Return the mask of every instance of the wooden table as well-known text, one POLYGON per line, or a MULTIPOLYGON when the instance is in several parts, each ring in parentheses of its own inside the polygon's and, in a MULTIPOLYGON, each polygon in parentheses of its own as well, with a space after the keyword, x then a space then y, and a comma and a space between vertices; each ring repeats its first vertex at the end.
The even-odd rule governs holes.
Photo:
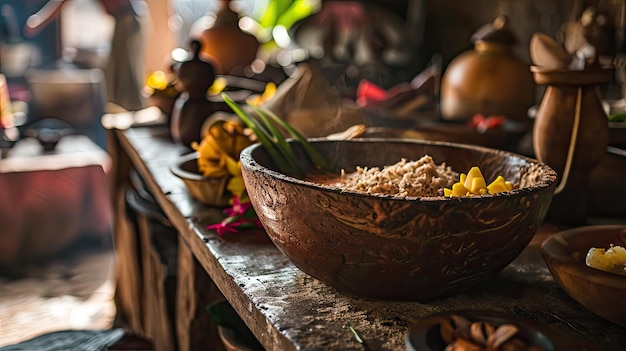
POLYGON ((585 345, 590 350, 612 350, 626 346, 626 332, 624 328, 602 320, 573 301, 558 287, 543 262, 538 249, 542 241, 560 228, 546 223, 522 255, 493 280, 482 284, 472 291, 449 298, 425 302, 400 302, 372 300, 346 295, 299 271, 271 242, 261 230, 227 234, 222 238, 204 228, 222 218, 219 210, 200 205, 190 198, 183 183, 168 170, 174 158, 191 150, 172 144, 166 127, 144 127, 111 131, 113 156, 117 164, 117 183, 123 182, 129 169, 136 168, 178 233, 179 238, 176 325, 176 337, 180 351, 194 349, 194 338, 198 338, 198 331, 193 332, 194 321, 202 307, 193 296, 199 292, 208 291, 213 283, 230 303, 267 350, 405 350, 405 335, 413 324, 421 318, 440 311, 464 309, 484 309, 508 312, 548 327, 561 336, 585 345), (365 342, 358 343, 349 329, 351 325, 365 342), (211 278, 208 282, 199 280, 197 268, 211 278))

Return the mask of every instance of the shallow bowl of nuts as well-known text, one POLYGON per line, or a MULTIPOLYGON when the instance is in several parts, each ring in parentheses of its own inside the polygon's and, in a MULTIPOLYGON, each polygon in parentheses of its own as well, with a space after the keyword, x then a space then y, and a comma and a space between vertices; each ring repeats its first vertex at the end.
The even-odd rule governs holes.
POLYGON ((242 173, 251 202, 270 239, 300 270, 339 290, 358 296, 392 300, 424 300, 451 295, 468 289, 497 274, 522 252, 542 223, 554 193, 556 174, 551 168, 532 159, 509 152, 476 146, 431 141, 365 138, 342 141, 311 139, 309 144, 335 164, 335 172, 322 172, 308 160, 300 144, 291 140, 304 174, 294 175, 279 171, 266 149, 259 144, 248 147, 241 154, 242 173))
POLYGON ((554 331, 543 327, 536 326, 531 322, 507 313, 495 311, 487 311, 468 310, 464 311, 453 311, 436 314, 421 320, 411 327, 406 337, 407 351, 446 351, 451 350, 460 351, 483 350, 538 351, 572 350, 581 348, 575 342, 554 331))
POLYGON ((545 241, 541 247, 541 253, 549 269, 556 281, 568 295, 592 312, 607 320, 626 327, 626 302, 624 298, 626 294, 626 225, 595 225, 566 230, 556 234, 545 241))

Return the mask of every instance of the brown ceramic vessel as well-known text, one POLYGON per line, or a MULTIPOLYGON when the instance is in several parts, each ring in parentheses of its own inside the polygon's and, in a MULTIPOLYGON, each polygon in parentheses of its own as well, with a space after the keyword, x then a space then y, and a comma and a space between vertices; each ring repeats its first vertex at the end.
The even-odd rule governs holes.
POLYGON ((559 176, 559 181, 548 217, 551 221, 571 225, 580 225, 586 222, 588 190, 591 174, 605 155, 609 140, 608 120, 597 91, 597 85, 611 81, 612 70, 604 68, 589 68, 583 71, 561 70, 551 70, 532 65, 531 69, 537 84, 548 86, 538 109, 533 131, 533 148, 537 159, 555 169, 559 176))
POLYGON ((602 226, 588 226, 567 230, 556 234, 548 239, 542 244, 541 252, 546 263, 556 281, 568 295, 594 313, 608 320, 626 327, 626 305, 623 300, 626 295, 626 276, 602 271, 587 266, 585 262, 586 256, 590 248, 608 248, 612 245, 626 246, 626 225, 604 225, 602 226))
MULTIPOLYGON (((479 166, 487 179, 494 179, 498 174, 519 185, 521 189, 494 195, 453 198, 436 197, 414 198, 369 195, 345 191, 283 174, 276 170, 263 147, 254 144, 241 153, 242 172, 251 201, 269 236, 277 247, 301 270, 338 289, 355 295, 382 299, 423 300, 450 295, 467 289, 496 274, 507 265, 525 248, 544 219, 553 195, 556 173, 550 168, 531 159, 508 152, 481 147, 432 141, 377 139, 356 139, 348 141, 313 140, 312 145, 349 173, 357 166, 381 166, 393 164, 404 158, 415 160, 426 154, 431 155, 437 164, 444 162, 458 172, 466 172, 473 166, 479 166)), ((303 166, 311 170, 311 165, 301 156, 303 166)))

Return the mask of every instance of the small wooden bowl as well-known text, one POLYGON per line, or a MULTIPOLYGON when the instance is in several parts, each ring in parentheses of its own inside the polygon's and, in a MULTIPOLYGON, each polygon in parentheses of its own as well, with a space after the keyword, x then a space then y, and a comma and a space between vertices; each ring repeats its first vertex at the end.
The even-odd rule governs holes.
POLYGON ((623 298, 626 294, 626 276, 602 271, 587 266, 585 262, 586 255, 590 248, 607 248, 612 244, 622 246, 626 246, 626 225, 604 225, 582 227, 568 230, 558 233, 548 239, 542 244, 541 252, 550 271, 557 282, 569 296, 591 311, 603 318, 626 327, 626 303, 623 298))
POLYGON ((212 206, 227 206, 231 197, 226 189, 228 178, 226 177, 213 178, 203 176, 198 169, 198 154, 196 152, 179 157, 171 166, 170 169, 172 173, 183 181, 192 197, 201 203, 212 206))

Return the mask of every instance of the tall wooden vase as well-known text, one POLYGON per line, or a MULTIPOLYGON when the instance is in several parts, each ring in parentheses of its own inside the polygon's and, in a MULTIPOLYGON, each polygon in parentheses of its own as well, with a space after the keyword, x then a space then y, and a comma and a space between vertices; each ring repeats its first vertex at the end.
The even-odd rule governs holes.
POLYGON ((585 223, 589 179, 592 172, 606 153, 609 135, 607 116, 603 109, 597 86, 610 81, 612 76, 612 69, 591 68, 581 71, 561 69, 556 70, 533 66, 534 79, 537 84, 548 86, 539 107, 534 127, 534 149, 537 159, 551 166, 559 176, 559 180, 547 219, 556 223, 578 225, 585 223))

